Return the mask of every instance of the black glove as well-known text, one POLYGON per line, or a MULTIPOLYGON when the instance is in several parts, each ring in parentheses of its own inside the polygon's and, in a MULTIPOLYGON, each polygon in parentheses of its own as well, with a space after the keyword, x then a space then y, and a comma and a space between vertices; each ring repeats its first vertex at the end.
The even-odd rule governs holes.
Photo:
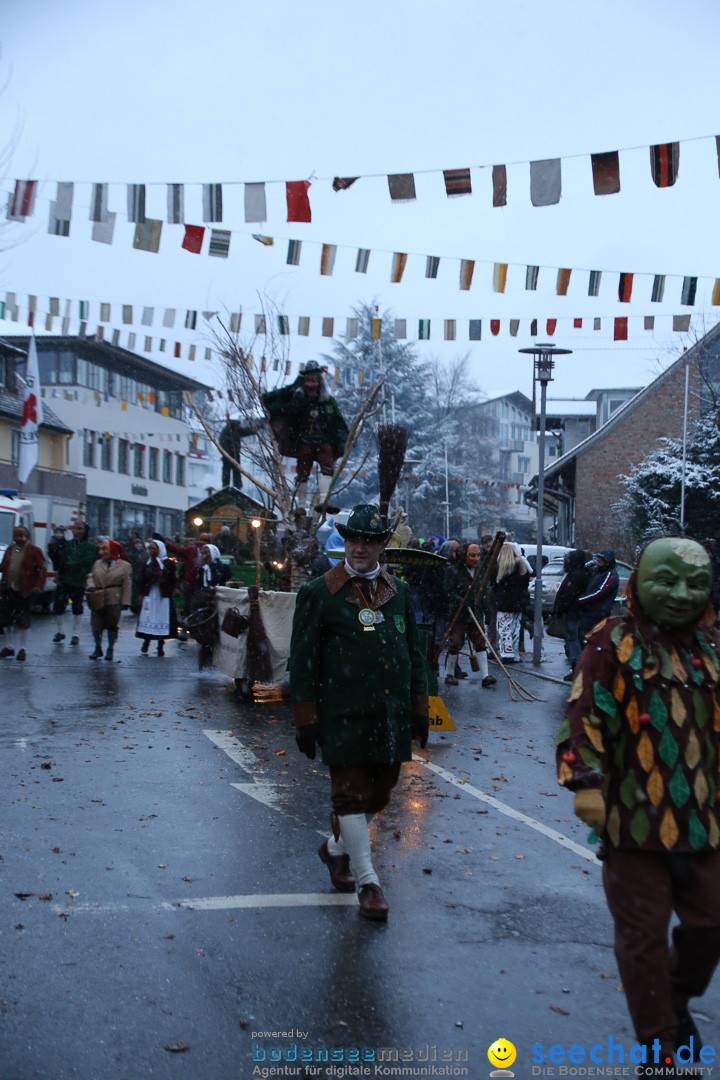
POLYGON ((319 723, 312 723, 296 728, 295 736, 297 745, 301 753, 305 754, 309 759, 314 760, 316 756, 316 745, 318 740, 319 730, 319 723))
POLYGON ((122 611, 126 611, 129 610, 129 606, 131 606, 127 604, 123 604, 122 607, 122 611))
POLYGON ((427 744, 429 732, 429 720, 428 716, 416 715, 412 717, 412 738, 418 742, 421 748, 424 748, 427 744))

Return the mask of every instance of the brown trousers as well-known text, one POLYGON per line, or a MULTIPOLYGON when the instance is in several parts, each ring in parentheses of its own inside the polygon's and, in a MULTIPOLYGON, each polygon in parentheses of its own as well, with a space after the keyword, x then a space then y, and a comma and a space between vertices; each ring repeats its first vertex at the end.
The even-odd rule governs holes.
POLYGON ((632 1021, 639 1042, 649 1045, 657 1037, 665 1054, 673 1053, 677 1026, 676 1009, 685 1008, 689 998, 702 995, 708 986, 720 958, 720 851, 706 851, 695 854, 610 850, 603 866, 603 882, 609 908, 615 924, 615 953, 632 1021), (680 922, 672 931, 672 948, 668 940, 669 924, 674 910, 680 922))
POLYGON ((367 813, 375 814, 381 811, 389 803, 392 790, 398 781, 400 770, 400 762, 386 765, 330 766, 332 810, 339 815, 367 813))
POLYGON ((317 460, 322 475, 332 476, 335 463, 332 448, 329 443, 323 443, 319 445, 312 445, 300 442, 298 446, 296 473, 298 483, 303 483, 309 479, 313 464, 317 460))
POLYGON ((466 636, 476 652, 486 651, 486 643, 485 639, 475 624, 471 622, 465 626, 456 624, 448 639, 448 655, 455 655, 459 654, 464 644, 466 636))

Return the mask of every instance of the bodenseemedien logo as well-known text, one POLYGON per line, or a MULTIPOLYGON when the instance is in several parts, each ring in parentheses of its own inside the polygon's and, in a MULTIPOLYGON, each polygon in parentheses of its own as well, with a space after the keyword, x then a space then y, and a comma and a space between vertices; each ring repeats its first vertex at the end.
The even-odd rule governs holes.
POLYGON ((514 1073, 509 1070, 509 1066, 513 1064, 516 1058, 517 1054, 515 1046, 508 1040, 504 1038, 498 1038, 488 1049, 488 1059, 495 1069, 489 1073, 490 1077, 514 1077, 514 1073))

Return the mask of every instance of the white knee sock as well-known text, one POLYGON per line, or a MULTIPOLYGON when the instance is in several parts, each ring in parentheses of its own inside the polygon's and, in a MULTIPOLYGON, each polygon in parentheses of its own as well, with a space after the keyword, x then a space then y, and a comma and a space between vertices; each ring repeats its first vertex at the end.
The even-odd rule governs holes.
POLYGON ((339 856, 347 854, 347 849, 341 833, 339 840, 338 838, 337 842, 332 834, 327 841, 327 847, 328 853, 332 856, 339 856))
POLYGON ((83 621, 82 616, 74 615, 73 620, 72 635, 79 637, 82 621, 83 621))
POLYGON ((485 678, 488 674, 488 660, 487 651, 482 650, 476 653, 479 664, 479 671, 482 678, 485 678))
POLYGON ((371 883, 379 884, 379 880, 372 864, 370 840, 367 822, 364 814, 340 815, 340 827, 352 868, 355 875, 358 887, 371 883))

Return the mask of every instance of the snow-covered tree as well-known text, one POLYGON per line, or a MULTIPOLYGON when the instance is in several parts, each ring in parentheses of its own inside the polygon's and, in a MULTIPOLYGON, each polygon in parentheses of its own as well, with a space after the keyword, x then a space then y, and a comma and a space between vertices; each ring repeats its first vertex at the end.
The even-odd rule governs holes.
MULTIPOLYGON (((660 448, 647 456, 622 478, 626 491, 624 497, 614 508, 618 516, 624 516, 633 541, 638 545, 657 535, 680 531, 682 472, 682 439, 664 438, 660 448)), ((685 534, 701 539, 720 537, 720 415, 713 410, 695 423, 688 431, 685 474, 685 534)))

